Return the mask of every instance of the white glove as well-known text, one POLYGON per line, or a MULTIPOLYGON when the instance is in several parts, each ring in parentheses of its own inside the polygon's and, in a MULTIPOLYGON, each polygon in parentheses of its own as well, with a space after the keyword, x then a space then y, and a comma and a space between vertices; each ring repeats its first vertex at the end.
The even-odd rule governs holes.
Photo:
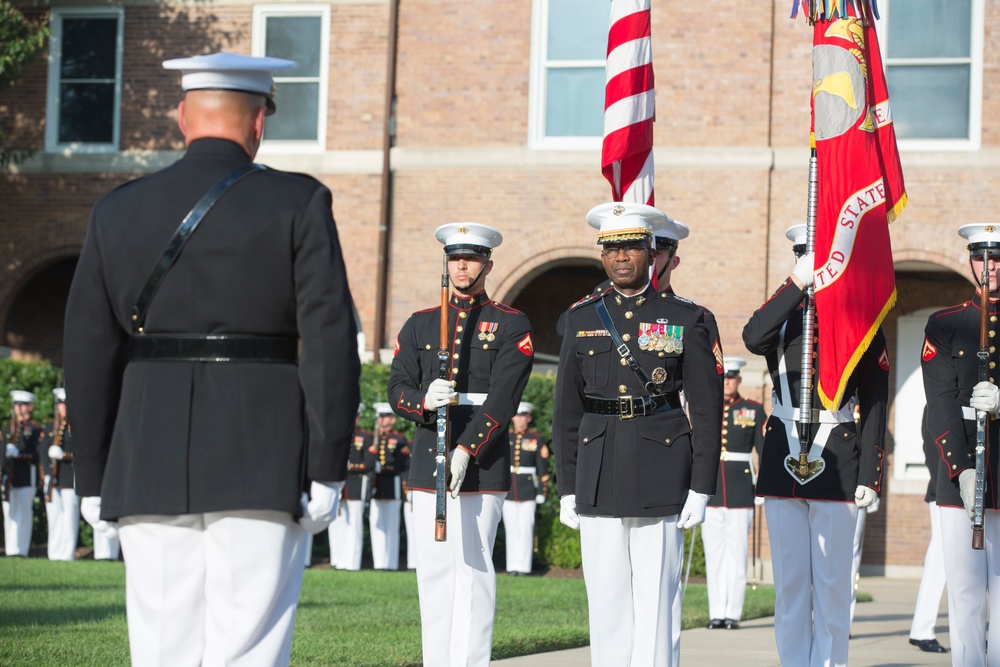
POLYGON ((7 443, 5 452, 7 458, 15 458, 20 454, 18 447, 12 443, 7 443))
POLYGON ((579 530, 580 526, 580 518, 576 510, 575 493, 560 497, 560 522, 564 525, 574 530, 579 530))
POLYGON ((993 384, 987 381, 983 381, 976 384, 973 389, 970 404, 972 408, 995 414, 1000 412, 1000 388, 993 384))
POLYGON ((765 498, 762 496, 755 496, 754 499, 754 505, 759 506, 763 506, 765 503, 765 498))
POLYGON ((118 533, 118 526, 117 522, 109 522, 100 519, 101 509, 101 497, 97 496, 88 496, 82 498, 80 510, 82 516, 93 529, 109 540, 117 537, 118 533))
POLYGON ((337 514, 341 492, 345 483, 344 481, 334 482, 322 482, 312 481, 309 496, 303 493, 301 499, 303 514, 298 523, 307 531, 315 535, 328 528, 335 518, 337 514))
POLYGON ((856 489, 855 496, 855 503, 860 508, 867 508, 878 500, 878 496, 874 489, 860 484, 856 489))
POLYGON ((876 497, 875 501, 865 509, 867 514, 872 514, 878 511, 880 507, 880 498, 876 497))
POLYGON ((699 493, 689 490, 688 496, 678 517, 677 528, 682 530, 694 527, 704 522, 706 513, 707 504, 710 496, 706 494, 699 493))
POLYGON ((64 450, 60 446, 56 445, 52 445, 48 450, 48 455, 50 459, 55 460, 62 460, 64 457, 64 450))
POLYGON ((543 504, 545 500, 545 496, 541 494, 537 494, 539 495, 536 495, 535 500, 536 504, 539 505, 543 504))
POLYGON ((470 454, 464 449, 459 447, 454 450, 451 458, 450 471, 452 477, 450 487, 452 497, 457 498, 466 475, 470 459, 470 454))
POLYGON ((424 401, 424 408, 429 411, 433 411, 439 408, 449 404, 456 395, 454 389, 449 381, 440 378, 431 382, 428 386, 424 401))
POLYGON ((382 470, 382 466, 380 461, 375 461, 374 471, 376 474, 380 474, 382 470))
POLYGON ((962 471, 959 475, 959 479, 960 495, 970 520, 973 519, 975 498, 975 487, 976 475, 975 470, 970 468, 962 471))
POLYGON ((814 253, 807 253, 798 259, 793 270, 792 274, 801 284, 803 290, 807 289, 814 283, 814 265, 815 257, 814 253))

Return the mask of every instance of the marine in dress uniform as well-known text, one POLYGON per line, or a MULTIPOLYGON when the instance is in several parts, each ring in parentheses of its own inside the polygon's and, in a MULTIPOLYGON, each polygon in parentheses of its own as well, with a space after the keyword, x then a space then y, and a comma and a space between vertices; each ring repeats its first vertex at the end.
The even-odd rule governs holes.
POLYGON ((998 307, 997 271, 1000 261, 1000 224, 975 223, 961 226, 957 232, 968 241, 971 273, 981 291, 984 251, 988 253, 989 291, 989 382, 979 382, 979 364, 981 303, 979 293, 961 304, 933 313, 927 321, 921 363, 927 406, 927 426, 937 450, 938 462, 936 497, 940 521, 948 602, 950 648, 953 666, 1000 665, 1000 651, 987 652, 987 645, 1000 647, 1000 594, 987 594, 1000 591, 997 538, 1000 534, 1000 504, 996 480, 1000 451, 996 415, 1000 410, 997 388, 997 354, 994 336, 1000 311, 998 307), (971 549, 975 476, 976 410, 984 410, 994 415, 989 423, 989 460, 985 470, 984 511, 985 549, 971 549), (987 612, 993 620, 987 629, 987 612))
POLYGON ((930 476, 924 502, 928 503, 931 536, 928 543, 909 634, 909 643, 926 652, 943 653, 948 650, 937 641, 935 628, 941 598, 945 588, 945 572, 940 520, 936 499, 936 489, 940 457, 936 445, 927 425, 927 408, 925 405, 921 425, 924 457, 930 476))
POLYGON ((361 569, 363 550, 364 528, 364 514, 371 496, 371 470, 367 453, 373 442, 373 434, 360 428, 358 423, 365 408, 363 403, 359 405, 355 429, 347 465, 347 478, 337 516, 328 530, 331 556, 331 566, 335 569, 357 571, 361 569))
POLYGON ((667 291, 657 292, 650 287, 649 268, 653 261, 652 232, 670 223, 666 215, 653 207, 630 203, 605 203, 587 214, 587 223, 598 229, 604 267, 613 284, 608 290, 582 299, 567 313, 556 387, 553 440, 561 497, 560 521, 581 531, 582 558, 590 612, 591 657, 594 665, 674 665, 673 606, 680 580, 684 530, 702 523, 709 496, 716 489, 722 408, 722 368, 715 358, 703 308, 667 291), (690 420, 680 405, 680 391, 686 394, 690 420))
POLYGON ((69 561, 74 560, 80 521, 79 502, 74 488, 72 431, 66 418, 66 397, 65 388, 54 388, 56 414, 53 420, 43 425, 43 438, 40 449, 41 462, 45 477, 43 486, 48 530, 48 558, 52 560, 69 561))
POLYGON ((737 629, 741 618, 746 588, 746 576, 748 553, 748 534, 753 518, 756 474, 753 453, 761 450, 766 417, 761 403, 742 397, 739 392, 740 370, 747 362, 741 357, 724 358, 724 409, 722 423, 722 443, 717 488, 710 500, 702 529, 709 605, 710 629, 737 629))
POLYGON ((2 439, 5 449, 2 486, 4 493, 2 507, 4 515, 4 540, 6 556, 29 556, 33 523, 33 501, 40 485, 39 466, 40 459, 39 450, 43 435, 42 427, 30 417, 36 397, 33 393, 22 390, 14 390, 10 392, 12 402, 11 419, 3 428, 2 439))
MULTIPOLYGON (((773 383, 772 412, 767 422, 755 493, 764 497, 776 591, 775 632, 779 657, 783 665, 839 666, 847 663, 850 617, 852 546, 859 508, 873 504, 881 488, 889 369, 884 333, 878 329, 847 383, 843 402, 835 412, 817 409, 813 416, 813 437, 808 456, 811 474, 804 481, 795 474, 799 466, 786 467, 786 458, 798 458, 800 450, 797 426, 801 368, 803 298, 813 279, 813 256, 806 253, 806 225, 792 226, 786 233, 798 258, 794 272, 752 316, 742 332, 748 351, 765 357, 773 383), (860 421, 856 425, 853 416, 855 403, 860 406, 860 421)), ((821 406, 815 385, 812 390, 812 406, 821 406)), ((815 353, 823 354, 817 343, 815 353)))
POLYGON ((374 570, 398 570, 400 529, 400 514, 403 496, 403 480, 410 461, 410 447, 406 436, 394 429, 396 418, 389 403, 379 402, 374 405, 376 416, 377 430, 367 452, 371 467, 374 472, 369 520, 374 570))
POLYGON ((177 112, 188 150, 170 167, 119 187, 95 205, 70 292, 66 316, 65 369, 75 447, 76 482, 83 516, 100 531, 117 521, 126 560, 126 603, 132 661, 137 664, 287 664, 303 570, 305 534, 327 529, 335 513, 344 481, 359 392, 360 366, 351 297, 327 188, 311 177, 260 168, 251 162, 261 142, 266 114, 274 108, 272 71, 295 67, 292 61, 222 53, 165 61, 164 68, 181 71, 184 96, 177 112))
POLYGON ((441 225, 434 234, 443 245, 451 289, 447 312, 449 348, 447 378, 438 377, 441 315, 440 306, 413 313, 398 333, 388 386, 388 400, 397 414, 416 423, 408 481, 412 496, 416 545, 416 569, 421 612, 423 664, 429 667, 488 664, 490 660, 495 602, 495 572, 492 555, 504 497, 510 487, 510 451, 506 433, 529 376, 534 354, 529 319, 522 313, 487 297, 484 281, 492 268, 491 252, 503 241, 500 232, 484 224, 464 222, 441 225), (453 402, 448 410, 449 430, 450 492, 447 502, 447 541, 434 541, 436 423, 437 409, 453 402))
POLYGON ((531 574, 534 542, 535 511, 538 505, 544 502, 547 491, 549 475, 548 469, 549 451, 542 434, 528 429, 532 419, 533 403, 521 401, 509 432, 512 483, 503 505, 503 519, 505 535, 507 573, 516 577, 531 574))

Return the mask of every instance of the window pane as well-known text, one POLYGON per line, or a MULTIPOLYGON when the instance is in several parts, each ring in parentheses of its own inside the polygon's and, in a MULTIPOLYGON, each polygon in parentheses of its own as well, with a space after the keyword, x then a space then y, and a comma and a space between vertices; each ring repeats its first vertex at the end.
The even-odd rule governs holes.
POLYGON ((61 78, 78 79, 115 79, 115 59, 117 39, 117 18, 64 18, 62 24, 62 43, 61 78))
POLYGON ((59 143, 81 142, 96 143, 111 143, 113 139, 114 105, 114 84, 60 84, 59 143))
POLYGON ((604 60, 606 56, 608 24, 610 13, 610 3, 606 0, 549 0, 548 33, 548 60, 604 60))
POLYGON ((603 136, 603 124, 605 77, 604 68, 575 68, 573 69, 550 69, 547 73, 547 90, 545 135, 550 137, 565 136, 603 136))
POLYGON ((888 47, 887 57, 895 58, 950 57, 970 57, 971 0, 897 0, 891 3, 888 25, 888 47))
POLYGON ((266 56, 290 59, 298 63, 294 69, 277 72, 280 77, 315 77, 320 75, 321 46, 322 42, 320 17, 314 16, 300 17, 268 17, 266 25, 266 56))
POLYGON ((277 112, 266 119, 264 138, 270 140, 295 140, 302 141, 318 139, 318 99, 319 83, 278 83, 276 98, 277 112))
POLYGON ((969 131, 970 68, 966 65, 936 66, 890 67, 887 73, 893 119, 897 137, 911 139, 967 139, 969 131))

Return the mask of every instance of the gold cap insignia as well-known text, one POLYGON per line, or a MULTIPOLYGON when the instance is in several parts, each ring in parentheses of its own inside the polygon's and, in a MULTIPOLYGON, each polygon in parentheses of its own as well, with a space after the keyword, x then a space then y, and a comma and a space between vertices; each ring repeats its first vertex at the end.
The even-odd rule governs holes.
POLYGON ((464 227, 459 227, 457 231, 460 234, 464 234, 468 233, 468 228, 464 227))
POLYGON ((989 225, 984 228, 985 233, 992 233, 996 231, 996 227, 992 225, 989 225))
POLYGON ((619 204, 614 207, 612 211, 615 216, 619 216, 625 212, 625 208, 623 205, 619 204))

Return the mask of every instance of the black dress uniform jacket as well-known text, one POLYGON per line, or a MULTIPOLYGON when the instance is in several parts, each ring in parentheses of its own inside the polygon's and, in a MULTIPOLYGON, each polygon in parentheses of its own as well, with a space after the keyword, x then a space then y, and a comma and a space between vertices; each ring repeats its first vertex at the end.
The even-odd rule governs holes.
MULTIPOLYGON (((454 381, 456 392, 488 394, 482 405, 454 405, 449 408, 450 448, 461 446, 473 455, 460 491, 507 491, 510 486, 510 452, 507 439, 508 424, 515 412, 528 379, 533 361, 533 347, 529 321, 523 313, 490 299, 484 291, 474 296, 450 295, 448 320, 450 346, 448 379, 454 381)), ((436 412, 422 409, 426 388, 439 375, 440 310, 439 306, 412 314, 399 332, 388 385, 388 401, 398 415, 417 423, 407 484, 409 489, 435 490, 436 412)))
POLYGON ((6 483, 11 488, 19 488, 28 487, 40 484, 40 478, 37 474, 37 467, 40 461, 39 449, 43 436, 43 431, 40 425, 32 419, 18 422, 12 421, 5 425, 2 434, 2 449, 3 449, 6 483), (6 444, 13 444, 20 450, 16 457, 6 457, 6 444))
POLYGON ((553 441, 560 495, 575 493, 577 512, 586 515, 622 517, 662 517, 678 514, 690 490, 710 496, 715 490, 721 442, 720 435, 723 396, 722 367, 714 356, 704 309, 667 291, 658 293, 648 287, 643 293, 626 298, 612 288, 576 303, 567 314, 557 380, 553 432, 553 441), (604 300, 614 325, 632 354, 651 379, 662 377, 661 391, 673 395, 671 409, 629 419, 586 412, 586 396, 607 399, 649 395, 629 366, 623 363, 595 308, 598 300, 604 300), (640 336, 645 329, 666 330, 683 337, 682 350, 640 349, 640 336), (678 405, 676 392, 685 391, 691 420, 678 405))
MULTIPOLYGON (((840 408, 844 408, 855 396, 861 411, 858 425, 853 420, 834 425, 822 452, 825 470, 805 484, 799 484, 785 468, 785 460, 790 454, 784 423, 773 412, 767 422, 755 495, 841 501, 853 501, 857 485, 868 486, 877 492, 881 491, 888 394, 889 365, 884 334, 880 327, 848 381, 840 408)), ((797 407, 800 393, 802 314, 802 303, 805 292, 787 278, 774 295, 753 314, 743 331, 743 340, 749 352, 765 356, 777 399, 783 405, 797 407), (782 396, 779 368, 781 354, 785 360, 790 396, 782 396)), ((814 385, 812 399, 813 409, 823 409, 814 385)), ((797 439, 791 450, 798 456, 799 446, 797 439)), ((814 348, 817 355, 822 353, 817 343, 814 348)))
MULTIPOLYGON (((976 425, 974 413, 969 407, 973 386, 979 381, 978 358, 981 309, 977 295, 972 300, 931 314, 925 328, 925 340, 921 355, 923 379, 927 404, 927 428, 938 452, 937 503, 941 506, 964 507, 959 492, 958 477, 963 470, 975 467, 976 425)), ((990 421, 989 469, 985 477, 984 507, 998 510, 997 484, 998 462, 1000 451, 997 422, 990 421)), ((996 381, 1000 378, 995 362, 998 358, 995 339, 990 336, 989 360, 995 365, 989 369, 989 377, 996 381)), ((989 327, 991 333, 997 330, 998 308, 997 302, 990 300, 989 327)))
POLYGON ((58 427, 53 421, 48 422, 43 425, 43 433, 39 451, 40 459, 44 473, 54 477, 52 484, 54 488, 74 488, 74 477, 72 431, 67 421, 63 420, 58 427), (53 475, 53 466, 56 462, 48 456, 49 448, 58 443, 64 453, 64 458, 58 461, 57 475, 53 475))
POLYGON ((401 499, 403 492, 402 485, 411 456, 409 443, 404 434, 394 430, 384 434, 376 433, 368 450, 369 468, 376 470, 375 462, 379 464, 379 472, 374 473, 373 498, 380 500, 401 499))
POLYGON ((369 500, 371 496, 372 480, 372 468, 369 464, 368 451, 373 441, 373 433, 357 429, 354 434, 348 460, 348 474, 344 492, 346 500, 369 500))
POLYGON ((529 430, 519 434, 512 429, 508 434, 510 446, 512 485, 505 499, 513 501, 534 501, 536 496, 544 491, 544 479, 548 474, 549 455, 548 448, 541 433, 529 430))
POLYGON ((730 454, 749 454, 754 450, 760 453, 762 449, 764 427, 766 419, 762 404, 738 395, 724 401, 724 407, 722 427, 722 453, 720 457, 720 469, 717 488, 708 505, 715 507, 742 508, 752 507, 754 503, 754 481, 749 461, 728 459, 730 454))
POLYGON ((66 390, 74 397, 69 416, 75 434, 77 490, 82 496, 102 496, 102 518, 109 520, 136 514, 174 514, 253 509, 286 511, 300 516, 300 494, 309 480, 344 481, 359 397, 359 363, 351 297, 327 188, 311 177, 271 170, 253 173, 228 190, 204 219, 164 279, 150 307, 144 328, 147 334, 250 334, 301 339, 298 363, 128 360, 131 310, 152 269, 182 219, 216 182, 251 159, 237 143, 208 137, 192 142, 183 158, 170 167, 116 189, 95 205, 68 301, 65 340, 66 390))

